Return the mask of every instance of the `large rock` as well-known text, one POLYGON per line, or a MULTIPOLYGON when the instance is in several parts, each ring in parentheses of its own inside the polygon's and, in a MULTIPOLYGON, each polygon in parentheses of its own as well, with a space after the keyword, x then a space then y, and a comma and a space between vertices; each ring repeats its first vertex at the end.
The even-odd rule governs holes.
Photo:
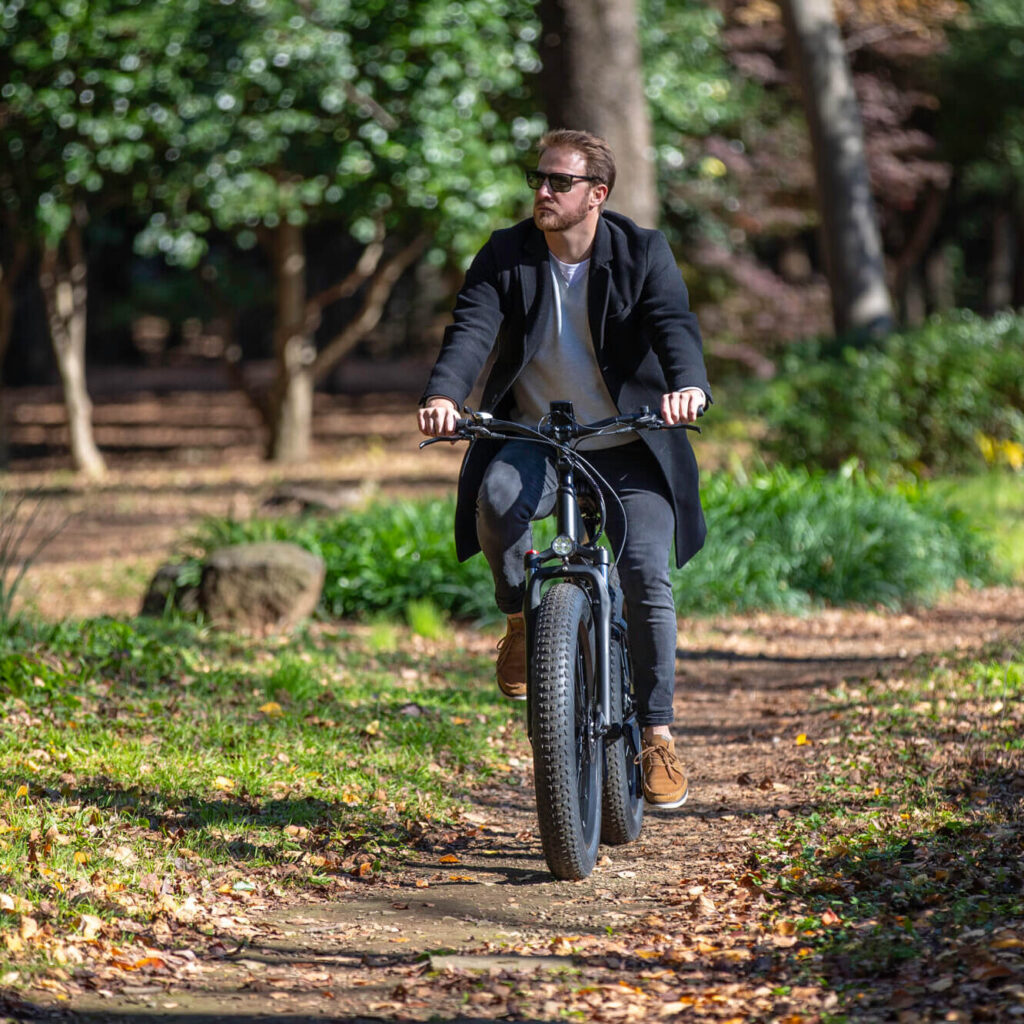
POLYGON ((159 566, 150 583, 141 608, 140 615, 159 617, 167 611, 178 610, 188 615, 195 615, 199 610, 199 590, 197 586, 180 583, 180 577, 186 568, 184 564, 172 563, 159 566))
POLYGON ((203 565, 201 581, 197 588, 176 588, 178 566, 162 566, 157 572, 143 603, 142 614, 162 614, 169 603, 185 612, 199 611, 214 626, 259 632, 288 630, 314 611, 319 601, 325 577, 323 560, 297 545, 285 542, 263 542, 228 546, 213 551, 203 565))

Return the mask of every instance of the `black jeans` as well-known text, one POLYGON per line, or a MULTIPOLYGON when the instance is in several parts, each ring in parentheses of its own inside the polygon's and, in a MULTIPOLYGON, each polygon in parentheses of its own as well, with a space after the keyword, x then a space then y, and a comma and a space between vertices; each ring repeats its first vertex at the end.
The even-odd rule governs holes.
MULTIPOLYGON (((628 530, 614 499, 608 500, 607 533, 616 552, 626 537, 617 565, 628 612, 628 628, 640 727, 672 723, 677 625, 669 573, 669 557, 674 531, 674 516, 665 478, 652 454, 640 440, 619 447, 584 454, 615 492, 625 509, 628 530)), ((554 507, 557 482, 553 458, 542 445, 515 440, 505 444, 486 472, 477 499, 477 528, 479 541, 495 580, 495 595, 498 608, 507 615, 521 611, 525 593, 524 555, 532 546, 532 521, 550 515, 554 507)))

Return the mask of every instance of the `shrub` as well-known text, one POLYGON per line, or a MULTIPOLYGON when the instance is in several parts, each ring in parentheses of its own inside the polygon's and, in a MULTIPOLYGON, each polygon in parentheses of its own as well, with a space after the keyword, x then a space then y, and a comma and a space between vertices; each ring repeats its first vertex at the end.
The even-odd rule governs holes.
POLYGON ((674 576, 676 604, 681 614, 767 608, 796 611, 821 603, 897 606, 911 601, 927 601, 963 579, 976 584, 995 578, 987 544, 970 528, 963 514, 932 498, 921 484, 887 488, 847 465, 839 475, 778 467, 741 482, 724 475, 713 478, 704 489, 704 501, 708 523, 708 542, 693 564, 674 576))
POLYGON ((869 469, 886 473, 894 464, 918 472, 944 473, 976 469, 984 464, 984 445, 1020 444, 1024 439, 1024 317, 1004 314, 987 321, 967 311, 933 319, 922 329, 892 335, 876 346, 835 349, 835 343, 811 342, 795 347, 783 360, 779 376, 754 398, 756 410, 765 417, 770 432, 765 449, 781 462, 835 469, 855 457, 869 469))
MULTIPOLYGON (((962 515, 933 500, 920 485, 889 490, 850 469, 838 476, 778 468, 741 481, 722 474, 708 482, 704 495, 709 527, 708 545, 692 564, 673 576, 677 606, 684 614, 758 608, 800 609, 817 602, 895 605, 929 598, 963 578, 976 582, 992 577, 986 545, 970 531, 962 515)), ((267 520, 244 523, 213 521, 198 540, 206 548, 243 540, 288 539, 319 553, 327 563, 323 610, 333 617, 383 614, 402 619, 426 599, 438 610, 463 618, 494 618, 493 585, 486 563, 479 556, 459 565, 452 540, 452 500, 387 504, 329 519, 267 520)))

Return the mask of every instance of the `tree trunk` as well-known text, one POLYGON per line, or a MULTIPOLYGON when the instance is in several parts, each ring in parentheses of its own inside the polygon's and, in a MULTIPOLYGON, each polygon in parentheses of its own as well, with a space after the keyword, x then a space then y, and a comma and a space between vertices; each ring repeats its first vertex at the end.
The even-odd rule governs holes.
MULTIPOLYGON (((402 274, 420 257, 429 239, 421 235, 383 262, 384 230, 367 246, 355 267, 344 279, 307 299, 306 288, 304 239, 301 227, 284 223, 274 231, 271 247, 277 295, 275 339, 276 375, 269 403, 268 425, 270 432, 268 455, 274 462, 293 463, 309 459, 313 424, 313 401, 315 386, 380 322, 387 300, 402 274), (326 307, 366 287, 360 312, 318 354, 314 337, 326 307)), ((233 372, 236 381, 243 379, 236 366, 233 372)))
POLYGON ((87 269, 81 226, 85 211, 76 210, 64 238, 67 260, 62 260, 60 243, 45 246, 40 263, 39 280, 44 299, 51 338, 61 379, 68 422, 72 458, 75 468, 90 478, 97 479, 106 473, 105 462, 94 440, 92 426, 92 405, 86 388, 85 367, 86 312, 87 296, 87 269))
POLYGON ((276 316, 274 338, 276 374, 270 407, 271 417, 268 455, 273 462, 296 463, 308 460, 311 448, 314 383, 312 368, 316 353, 311 330, 306 317, 305 251, 302 227, 283 220, 274 233, 273 253, 276 288, 276 316))
POLYGON ((616 154, 617 184, 607 205, 648 227, 657 226, 658 206, 651 123, 644 89, 635 0, 540 0, 541 37, 538 48, 542 63, 540 82, 549 127, 591 131, 605 138, 616 154))
MULTIPOLYGON (((13 243, 9 258, 0 264, 0 467, 6 467, 9 461, 9 448, 6 405, 3 400, 4 382, 3 371, 12 333, 15 307, 15 288, 27 258, 28 250, 27 244, 20 240, 13 243)), ((9 217, 5 225, 9 230, 14 226, 9 217)))
POLYGON ((946 312, 955 306, 955 292, 952 273, 945 247, 941 247, 929 254, 925 262, 925 276, 929 306, 935 312, 946 312))
POLYGON ((1014 267, 1016 244, 1013 217, 1007 209, 1000 209, 994 214, 992 226, 993 230, 986 296, 986 305, 989 312, 994 312, 1008 308, 1012 305, 1014 287, 1014 267))
POLYGON ((831 0, 782 0, 785 29, 799 79, 814 155, 819 209, 821 218, 826 268, 832 296, 834 326, 838 334, 882 335, 893 328, 892 304, 886 285, 884 259, 871 191, 858 103, 854 92, 851 74, 831 0))

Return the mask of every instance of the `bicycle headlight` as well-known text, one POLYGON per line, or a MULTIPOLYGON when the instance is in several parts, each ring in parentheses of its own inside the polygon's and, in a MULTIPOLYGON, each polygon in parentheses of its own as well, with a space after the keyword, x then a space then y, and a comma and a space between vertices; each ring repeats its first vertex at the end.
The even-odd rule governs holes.
POLYGON ((552 550, 561 557, 568 556, 573 552, 575 545, 573 540, 568 535, 558 535, 552 542, 552 550))

